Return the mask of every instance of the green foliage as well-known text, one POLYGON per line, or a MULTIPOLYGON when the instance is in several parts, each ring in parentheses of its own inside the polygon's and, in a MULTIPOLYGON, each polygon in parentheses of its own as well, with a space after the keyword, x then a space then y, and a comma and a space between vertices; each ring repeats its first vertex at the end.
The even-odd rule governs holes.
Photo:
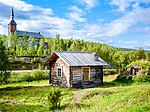
POLYGON ((9 79, 9 83, 13 83, 22 82, 30 82, 34 80, 32 75, 30 73, 26 72, 24 73, 11 73, 11 77, 9 79))
POLYGON ((133 81, 136 82, 150 82, 150 75, 144 74, 140 74, 136 76, 133 76, 133 81))
POLYGON ((146 58, 145 54, 144 49, 141 48, 139 49, 136 51, 135 50, 135 55, 137 60, 144 59, 146 58))
POLYGON ((43 39, 40 40, 40 45, 38 49, 37 54, 39 56, 43 56, 44 52, 43 43, 43 39))
POLYGON ((150 52, 148 53, 146 53, 146 58, 149 62, 150 60, 150 52))
POLYGON ((45 75, 43 71, 41 70, 32 70, 32 73, 31 73, 33 76, 35 80, 40 80, 45 79, 45 75))
POLYGON ((41 80, 49 79, 49 75, 48 71, 44 72, 40 70, 32 70, 32 72, 28 72, 16 73, 12 72, 11 75, 8 80, 9 83, 26 82, 30 82, 38 80, 38 81, 41 80))
POLYGON ((38 57, 34 57, 32 63, 39 63, 40 62, 40 58, 38 57))
POLYGON ((114 82, 123 83, 128 83, 126 84, 131 83, 133 82, 132 77, 133 76, 126 76, 118 75, 116 79, 115 78, 114 82))
POLYGON ((0 83, 7 83, 7 81, 10 76, 10 71, 7 70, 10 70, 10 66, 7 54, 5 46, 4 47, 3 42, 0 37, 0 83))
POLYGON ((52 107, 53 111, 55 109, 60 109, 60 103, 63 98, 62 95, 63 97, 62 90, 59 88, 53 88, 50 92, 48 96, 48 101, 51 109, 52 107))
MULTIPOLYGON (((78 40, 68 39, 62 39, 59 34, 54 37, 56 38, 48 38, 44 37, 41 39, 40 40, 40 45, 38 39, 32 38, 28 39, 28 37, 26 33, 24 34, 23 38, 18 38, 17 34, 16 32, 13 36, 12 34, 12 45, 9 51, 9 54, 14 57, 17 56, 45 56, 49 55, 54 51, 72 51, 77 52, 75 51, 90 52, 98 52, 100 57, 105 61, 113 64, 113 69, 114 67, 121 70, 127 69, 126 68, 126 66, 132 62, 133 62, 137 60, 145 59, 149 60, 149 53, 146 54, 144 50, 141 48, 137 50, 125 51, 121 49, 106 45, 107 44, 101 44, 97 42, 89 42, 82 40, 76 39, 78 40), (48 48, 45 48, 44 46, 44 42, 47 42, 48 44, 48 48)), ((3 40, 7 40, 6 36, 3 40)))
POLYGON ((150 62, 148 61, 136 61, 131 63, 127 66, 130 67, 131 65, 135 65, 133 64, 143 67, 141 68, 145 70, 149 68, 150 68, 150 62))
POLYGON ((104 75, 110 75, 117 74, 117 70, 115 69, 103 69, 104 75))
POLYGON ((39 64, 38 69, 41 70, 42 70, 42 68, 41 64, 39 64))
POLYGON ((31 82, 35 80, 35 76, 34 78, 31 74, 27 73, 28 74, 24 74, 21 80, 23 82, 31 82))

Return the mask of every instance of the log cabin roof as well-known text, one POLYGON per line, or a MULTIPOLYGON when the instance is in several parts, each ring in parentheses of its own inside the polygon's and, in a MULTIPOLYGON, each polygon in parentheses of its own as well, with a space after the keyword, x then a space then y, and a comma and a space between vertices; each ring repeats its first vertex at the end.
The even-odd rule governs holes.
POLYGON ((98 56, 98 60, 95 60, 94 57, 94 53, 92 52, 70 52, 64 51, 61 51, 57 52, 53 52, 49 58, 48 57, 48 62, 50 63, 52 62, 59 57, 60 58, 69 66, 100 66, 109 65, 99 57, 98 56))

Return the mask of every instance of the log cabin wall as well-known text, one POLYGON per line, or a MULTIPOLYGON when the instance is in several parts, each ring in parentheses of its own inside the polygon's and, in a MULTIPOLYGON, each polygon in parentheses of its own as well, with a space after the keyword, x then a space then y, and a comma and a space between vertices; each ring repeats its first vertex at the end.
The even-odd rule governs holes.
POLYGON ((62 86, 69 87, 70 86, 69 79, 70 76, 69 67, 68 65, 64 63, 62 59, 58 58, 51 66, 51 84, 54 84, 62 86), (62 76, 61 77, 59 76, 58 75, 57 71, 58 73, 57 69, 60 68, 61 68, 62 76))
POLYGON ((90 81, 92 81, 96 83, 102 84, 103 82, 103 66, 99 66, 97 67, 91 67, 90 70, 90 81))
POLYGON ((71 67, 71 75, 70 73, 71 77, 71 83, 72 85, 77 84, 83 81, 83 72, 81 68, 82 67, 71 67))
MULTIPOLYGON (((88 67, 89 69, 89 75, 90 79, 89 77, 89 82, 94 82, 96 84, 102 84, 103 82, 103 66, 95 66, 97 67, 93 66, 95 67, 88 67)), ((84 79, 83 68, 85 67, 71 67, 71 81, 72 79, 71 83, 72 85, 77 84, 85 81, 82 79, 84 79)))

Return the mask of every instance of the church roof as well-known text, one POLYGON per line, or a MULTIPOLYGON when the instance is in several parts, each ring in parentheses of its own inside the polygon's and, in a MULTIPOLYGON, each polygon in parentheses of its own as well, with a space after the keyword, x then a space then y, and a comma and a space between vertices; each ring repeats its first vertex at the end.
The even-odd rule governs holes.
POLYGON ((10 24, 17 25, 17 23, 13 20, 12 20, 8 23, 10 24))
POLYGON ((41 32, 34 32, 22 31, 17 31, 19 30, 16 31, 18 36, 21 37, 23 37, 25 33, 30 37, 41 38, 43 36, 39 33, 41 32))

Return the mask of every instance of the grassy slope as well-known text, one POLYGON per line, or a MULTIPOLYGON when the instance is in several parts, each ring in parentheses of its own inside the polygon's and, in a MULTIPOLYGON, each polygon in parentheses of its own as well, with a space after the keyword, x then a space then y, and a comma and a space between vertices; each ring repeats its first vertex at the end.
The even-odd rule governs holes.
MULTIPOLYGON (((90 111, 95 112, 106 112, 104 111, 111 112, 121 112, 128 111, 135 112, 140 111, 146 112, 150 111, 150 84, 145 84, 141 85, 124 86, 124 87, 119 86, 113 87, 108 87, 106 85, 104 89, 103 87, 87 89, 91 91, 88 95, 81 99, 76 105, 72 106, 71 107, 70 103, 74 95, 77 94, 83 93, 86 89, 80 90, 67 89, 63 89, 64 98, 63 99, 61 106, 62 110, 59 111, 64 111, 68 112, 73 111, 86 112, 90 111)), ((41 82, 23 83, 18 84, 4 85, 0 86, 0 111, 9 111, 13 112, 18 111, 49 111, 49 108, 47 100, 47 96, 49 92, 53 87, 51 87, 47 85, 48 81, 39 81, 41 82)), ((108 81, 109 78, 104 78, 108 81)))
MULTIPOLYGON (((37 111, 48 111, 49 109, 48 100, 47 102, 47 97, 49 93, 49 91, 53 89, 55 87, 47 86, 16 86, 18 87, 13 87, 1 88, 0 91, 0 111, 8 111, 13 112, 20 111, 32 111, 30 112, 37 111)), ((63 91, 64 98, 61 106, 64 107, 71 101, 73 94, 73 90, 67 89, 62 89, 63 91)))
MULTIPOLYGON (((92 111, 97 112, 122 112, 127 111, 138 112, 136 111, 149 112, 150 110, 150 84, 146 85, 137 85, 125 87, 120 87, 102 88, 95 88, 90 90, 92 90, 89 95, 88 95, 82 99, 78 104, 77 102, 77 106, 75 106, 71 109, 74 110, 85 112, 85 111, 88 112, 92 111)), ((67 108, 66 111, 68 111, 67 108)))

